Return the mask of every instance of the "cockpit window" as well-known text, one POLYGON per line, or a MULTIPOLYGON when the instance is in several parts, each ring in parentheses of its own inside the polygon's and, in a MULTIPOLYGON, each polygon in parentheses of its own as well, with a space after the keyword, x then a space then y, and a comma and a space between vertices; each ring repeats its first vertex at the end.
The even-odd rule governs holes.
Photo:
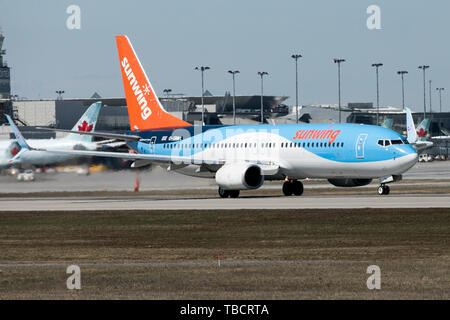
POLYGON ((386 147, 391 145, 398 144, 403 144, 404 142, 400 139, 393 140, 385 139, 379 139, 377 143, 378 145, 386 147))
POLYGON ((402 140, 404 144, 409 144, 408 140, 404 139, 402 140))

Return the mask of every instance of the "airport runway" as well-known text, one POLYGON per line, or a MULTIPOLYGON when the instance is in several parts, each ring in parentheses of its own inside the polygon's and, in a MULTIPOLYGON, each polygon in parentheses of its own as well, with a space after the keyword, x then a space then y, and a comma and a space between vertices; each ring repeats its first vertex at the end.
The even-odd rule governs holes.
POLYGON ((437 194, 425 195, 417 194, 380 196, 376 194, 372 196, 361 195, 319 196, 287 197, 281 196, 277 197, 271 196, 242 197, 237 199, 223 199, 216 197, 181 197, 177 198, 157 197, 123 197, 115 198, 93 197, 71 198, 5 198, 0 201, 0 211, 79 211, 102 210, 208 210, 231 209, 315 209, 350 208, 354 209, 373 208, 450 208, 450 194, 437 194))

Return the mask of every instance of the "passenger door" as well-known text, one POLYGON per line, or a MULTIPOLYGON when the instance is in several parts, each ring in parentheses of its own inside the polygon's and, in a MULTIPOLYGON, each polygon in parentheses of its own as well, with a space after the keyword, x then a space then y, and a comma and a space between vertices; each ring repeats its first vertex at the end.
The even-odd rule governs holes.
POLYGON ((158 137, 154 136, 150 139, 149 145, 149 149, 150 153, 153 153, 154 151, 154 146, 156 142, 157 138, 158 137))
POLYGON ((356 144, 356 158, 359 159, 364 159, 364 154, 365 142, 367 138, 368 134, 360 134, 357 139, 356 144))

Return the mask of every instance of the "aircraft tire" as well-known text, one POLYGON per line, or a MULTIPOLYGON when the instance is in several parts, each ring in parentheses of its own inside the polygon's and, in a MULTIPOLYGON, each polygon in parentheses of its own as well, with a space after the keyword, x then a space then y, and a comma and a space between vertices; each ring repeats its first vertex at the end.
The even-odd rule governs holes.
POLYGON ((383 186, 379 186, 377 191, 378 191, 379 196, 380 195, 388 195, 390 192, 390 188, 389 186, 381 185, 383 186))
POLYGON ((225 190, 220 187, 219 186, 218 192, 220 197, 223 198, 228 198, 230 196, 230 192, 229 190, 225 190))
POLYGON ((379 186, 377 190, 378 194, 380 195, 384 195, 384 187, 383 186, 379 186))
POLYGON ((297 196, 301 196, 303 193, 304 189, 303 185, 301 181, 294 181, 292 184, 293 194, 297 196))
POLYGON ((293 183, 292 183, 288 181, 284 182, 282 189, 284 195, 286 196, 290 196, 292 195, 294 190, 293 191, 293 183))
POLYGON ((229 193, 230 198, 238 198, 240 193, 240 190, 230 190, 229 193))

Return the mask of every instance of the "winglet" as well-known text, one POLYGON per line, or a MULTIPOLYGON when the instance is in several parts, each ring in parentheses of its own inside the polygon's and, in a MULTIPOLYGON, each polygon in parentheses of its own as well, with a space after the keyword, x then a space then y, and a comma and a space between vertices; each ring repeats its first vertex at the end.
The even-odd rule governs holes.
POLYGON ((417 140, 417 135, 416 130, 412 116, 411 111, 409 108, 405 108, 406 112, 406 119, 407 139, 410 144, 411 144, 415 143, 417 140))

